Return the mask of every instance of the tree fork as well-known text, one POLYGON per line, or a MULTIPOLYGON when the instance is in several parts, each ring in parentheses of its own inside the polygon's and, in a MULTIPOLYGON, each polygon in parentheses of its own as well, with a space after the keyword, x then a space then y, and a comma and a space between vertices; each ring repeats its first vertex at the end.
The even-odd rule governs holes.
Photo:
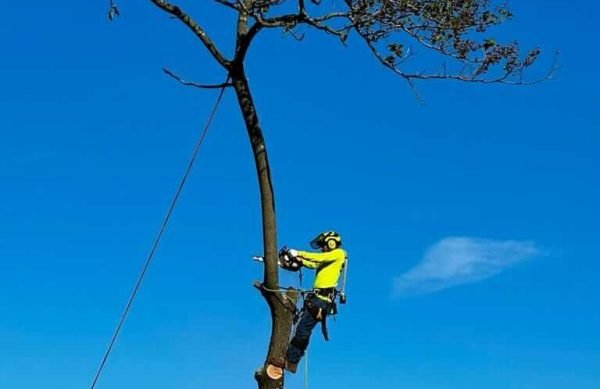
POLYGON ((280 291, 274 291, 279 289, 276 219, 274 194, 265 140, 260 126, 256 109, 245 74, 242 63, 236 63, 231 70, 232 82, 244 120, 251 145, 258 176, 262 215, 263 242, 264 248, 264 276, 262 294, 269 306, 272 322, 271 336, 267 355, 265 361, 265 366, 258 370, 255 376, 259 389, 268 389, 283 388, 283 377, 276 379, 271 379, 266 373, 266 367, 270 361, 281 363, 284 359, 288 346, 292 326, 293 316, 289 303, 295 303, 296 299, 295 295, 284 296, 280 291))

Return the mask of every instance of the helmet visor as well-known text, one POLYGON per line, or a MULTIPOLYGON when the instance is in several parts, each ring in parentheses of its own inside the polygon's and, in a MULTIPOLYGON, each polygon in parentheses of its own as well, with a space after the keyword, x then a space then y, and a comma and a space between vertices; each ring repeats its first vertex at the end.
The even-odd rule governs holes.
POLYGON ((310 243, 311 248, 316 249, 322 248, 324 244, 324 238, 323 234, 320 234, 314 238, 310 243))

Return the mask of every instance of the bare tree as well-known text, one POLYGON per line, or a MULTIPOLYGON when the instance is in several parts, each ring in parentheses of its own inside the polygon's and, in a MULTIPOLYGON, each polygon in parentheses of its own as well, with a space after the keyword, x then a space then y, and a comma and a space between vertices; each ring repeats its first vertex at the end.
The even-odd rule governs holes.
MULTIPOLYGON (((255 375, 259 389, 283 388, 284 378, 277 366, 283 363, 291 331, 295 296, 280 290, 278 274, 275 202, 266 146, 245 70, 245 60, 252 42, 262 30, 280 29, 301 40, 304 30, 311 29, 332 36, 345 45, 352 36, 362 40, 380 63, 406 81, 416 93, 415 80, 446 79, 477 83, 530 84, 539 81, 526 79, 525 72, 536 60, 541 51, 537 48, 521 55, 517 43, 500 44, 486 34, 489 28, 500 24, 512 17, 510 10, 489 0, 211 0, 216 5, 226 7, 237 14, 233 58, 226 57, 207 32, 191 15, 172 2, 165 0, 150 0, 154 5, 178 20, 190 30, 228 75, 228 80, 218 84, 202 84, 185 81, 170 71, 165 70, 167 74, 186 85, 202 88, 221 88, 230 87, 235 90, 251 144, 259 183, 262 212, 262 225, 265 263, 263 282, 256 284, 267 302, 272 319, 272 329, 267 356, 255 375), (414 63, 414 49, 409 45, 414 45, 434 54, 440 58, 439 70, 428 72, 410 70, 414 63)), ((110 1, 109 19, 118 16, 118 8, 110 1)))

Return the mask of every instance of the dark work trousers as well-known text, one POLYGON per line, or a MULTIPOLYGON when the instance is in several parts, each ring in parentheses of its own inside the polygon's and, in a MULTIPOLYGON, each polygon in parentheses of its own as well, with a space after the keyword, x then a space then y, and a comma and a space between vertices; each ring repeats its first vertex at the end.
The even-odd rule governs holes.
POLYGON ((321 308, 323 316, 327 314, 329 306, 329 303, 326 302, 313 295, 307 299, 307 301, 298 323, 295 334, 290 343, 287 353, 287 362, 297 365, 307 349, 312 331, 319 322, 308 307, 312 304, 313 307, 321 308))

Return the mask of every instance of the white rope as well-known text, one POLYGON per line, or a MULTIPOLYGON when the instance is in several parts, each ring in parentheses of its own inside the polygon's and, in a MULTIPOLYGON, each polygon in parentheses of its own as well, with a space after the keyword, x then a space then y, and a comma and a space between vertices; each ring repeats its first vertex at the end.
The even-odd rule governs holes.
POLYGON ((305 360, 304 379, 304 387, 305 389, 309 389, 309 359, 308 348, 305 353, 305 360))

